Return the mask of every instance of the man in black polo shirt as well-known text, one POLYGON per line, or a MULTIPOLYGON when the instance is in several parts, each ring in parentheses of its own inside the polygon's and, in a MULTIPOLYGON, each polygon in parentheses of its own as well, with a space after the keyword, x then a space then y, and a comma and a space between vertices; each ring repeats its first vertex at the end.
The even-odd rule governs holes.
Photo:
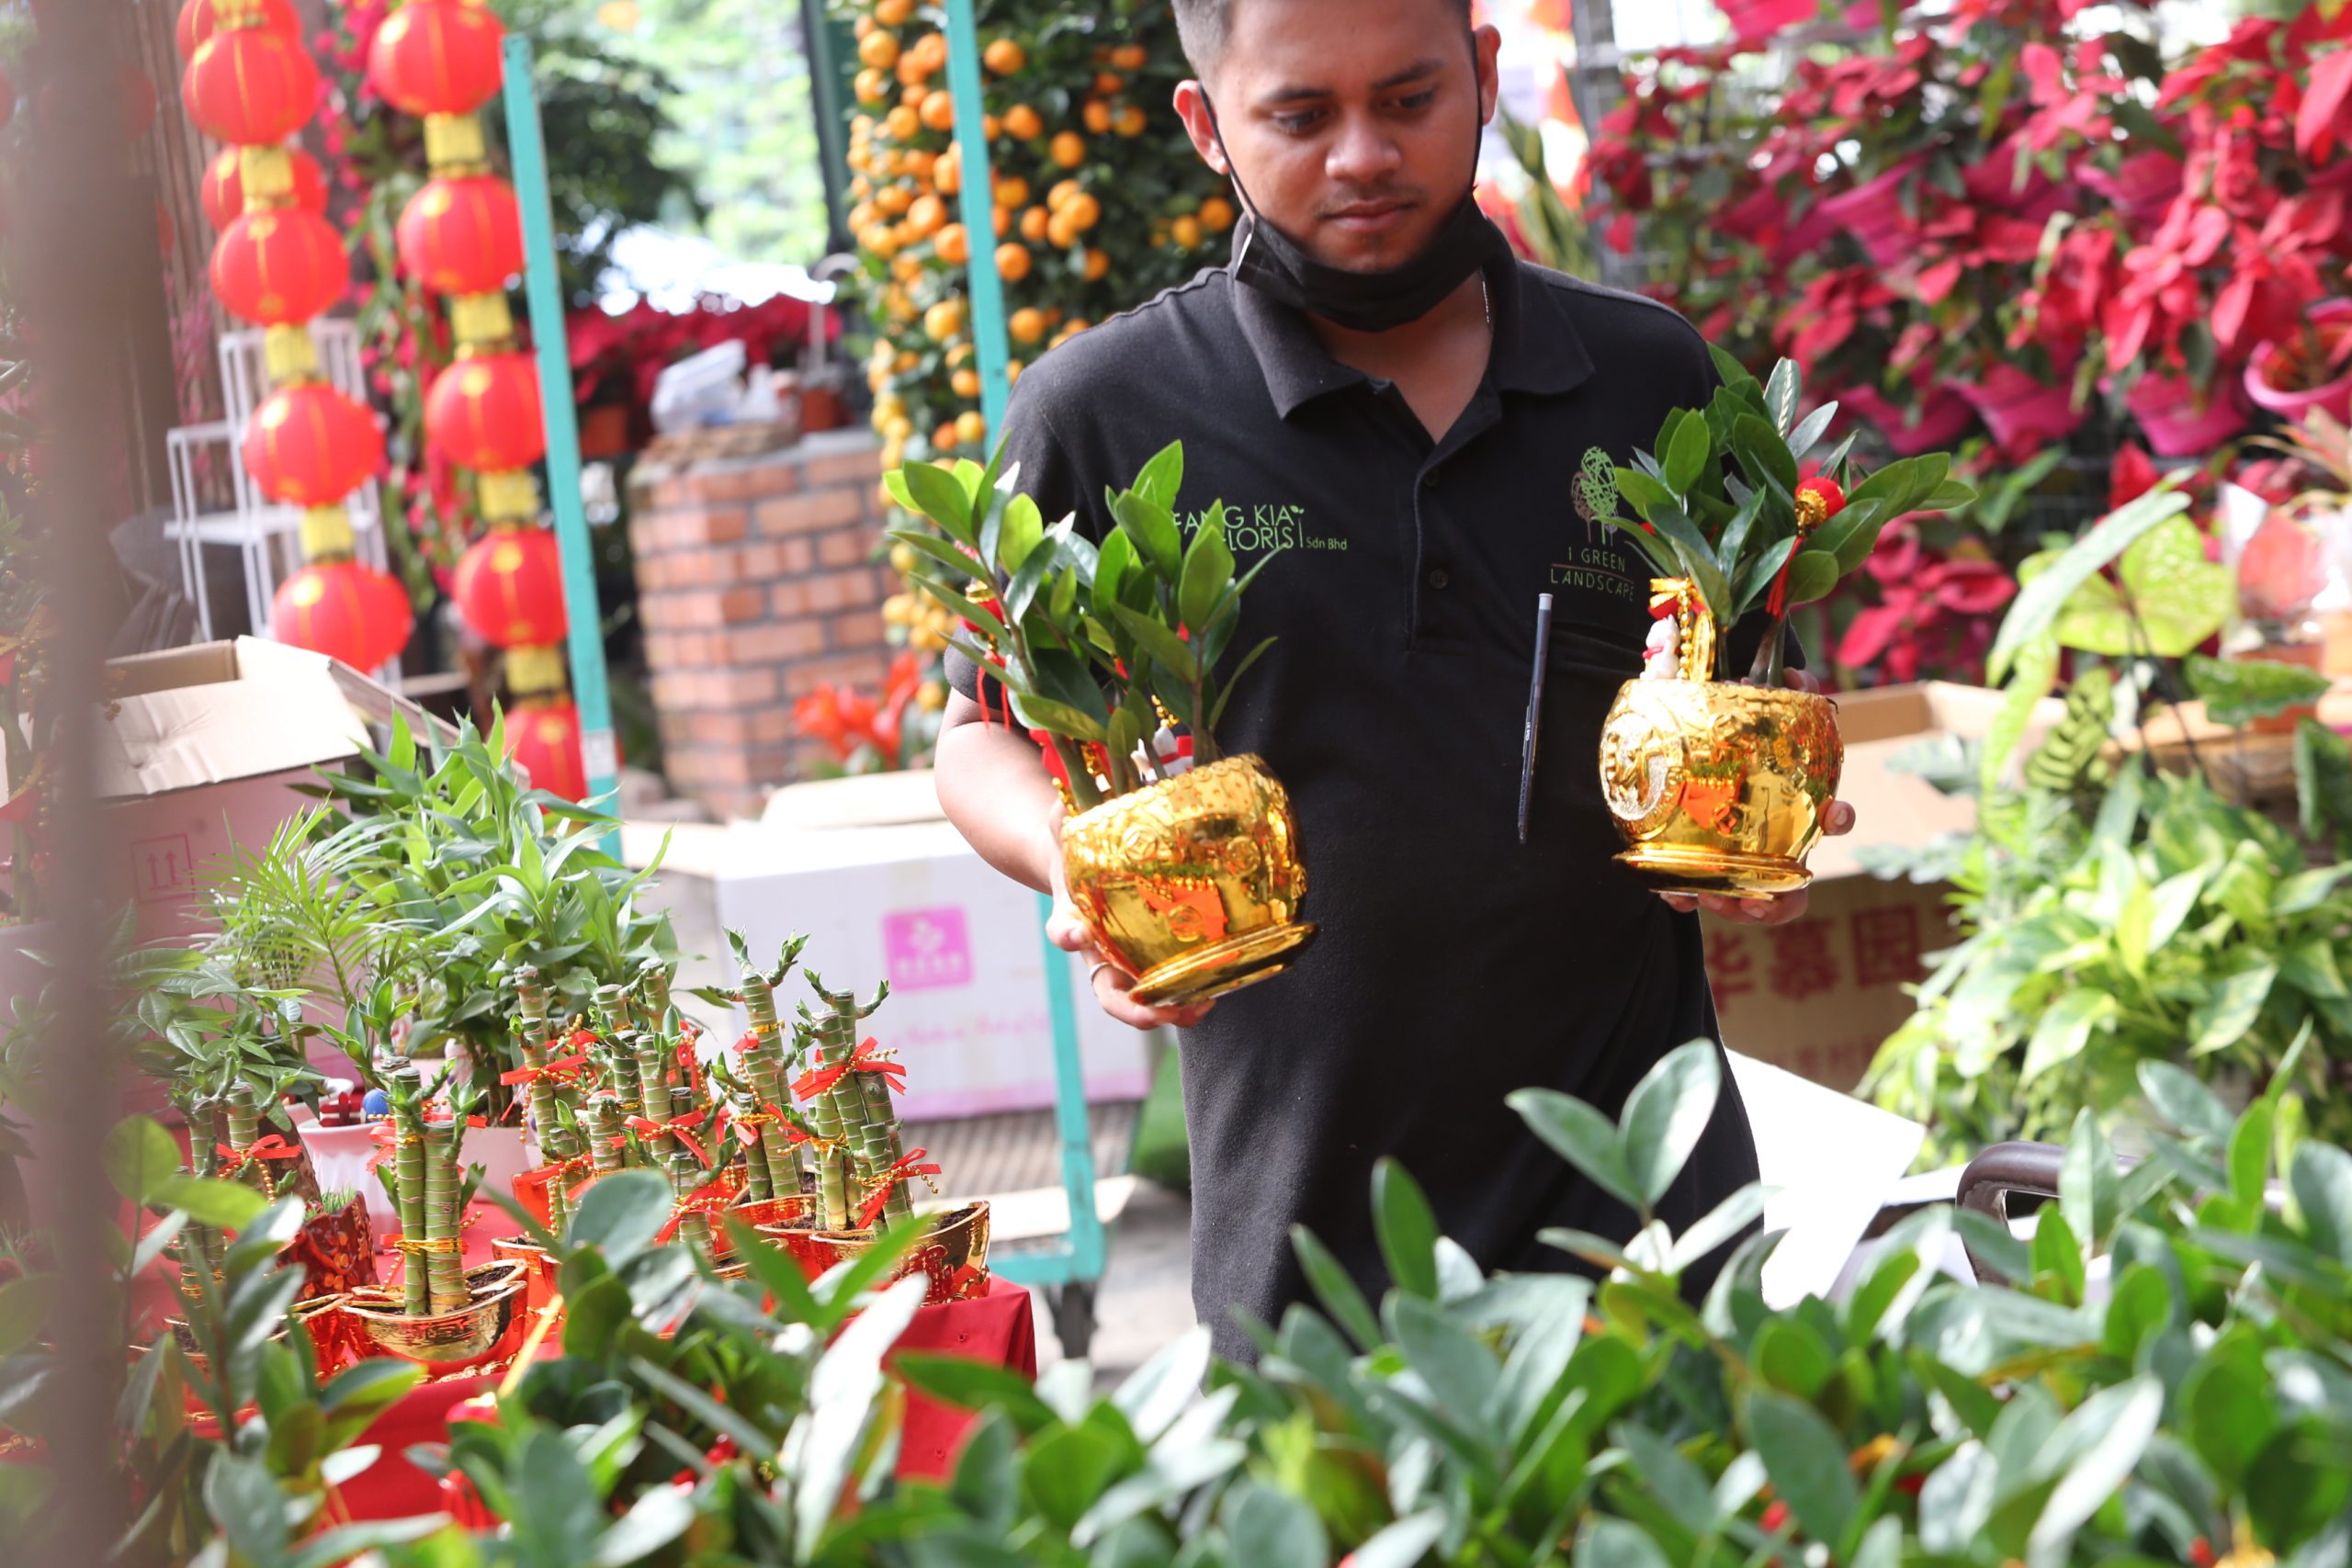
MULTIPOLYGON (((1276 557, 1248 594, 1236 648, 1280 639, 1240 685, 1220 728, 1225 750, 1263 755, 1297 807, 1319 940, 1286 976, 1182 1015, 1146 1009, 1091 948, 1060 886, 1057 798, 1027 739, 986 723, 963 660, 936 762, 942 805, 979 852, 1006 874, 1059 897, 1054 939, 1092 959, 1095 998, 1117 1019, 1182 1026, 1194 1188, 1193 1298, 1224 1354, 1249 1353, 1233 1308, 1272 1321, 1306 1291, 1287 1235, 1295 1223, 1313 1228, 1371 1291, 1384 1282, 1366 1197, 1374 1159, 1393 1154, 1426 1186, 1442 1227, 1487 1269, 1563 1269, 1570 1260, 1534 1239, 1552 1224, 1629 1236, 1634 1216, 1574 1175, 1502 1102, 1511 1089, 1546 1084, 1612 1111, 1666 1051, 1717 1030, 1690 903, 1649 894, 1611 858, 1621 846, 1599 792, 1597 737, 1617 686, 1638 672, 1649 619, 1646 565, 1572 505, 1572 479, 1589 451, 1624 465, 1674 407, 1704 404, 1715 381, 1704 342, 1669 310, 1518 263, 1470 199, 1479 130, 1494 107, 1497 33, 1470 28, 1467 0, 1175 0, 1188 57, 1199 74, 1176 98, 1201 156, 1234 179, 1246 213, 1235 261, 1065 344, 1023 377, 1006 423, 1019 488, 1099 537, 1106 487, 1124 488, 1161 446, 1182 439, 1187 464, 1177 512, 1189 523, 1220 499, 1238 560, 1276 557), (1520 763, 1539 593, 1556 599, 1531 832, 1517 836, 1520 763)), ((1727 1076, 1714 1122, 1660 1212, 1679 1231, 1757 1174, 1746 1115, 1727 1076)), ((1777 922, 1803 911, 1802 894, 1770 905, 1722 904, 1730 917, 1777 922)))

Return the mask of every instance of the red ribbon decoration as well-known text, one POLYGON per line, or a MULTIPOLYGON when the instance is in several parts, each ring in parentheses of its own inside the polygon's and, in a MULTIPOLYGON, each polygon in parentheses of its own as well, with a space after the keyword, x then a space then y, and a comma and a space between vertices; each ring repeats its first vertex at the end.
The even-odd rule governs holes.
POLYGON ((216 1145, 216 1151, 229 1162, 218 1175, 232 1176, 249 1161, 290 1159, 299 1157, 302 1151, 298 1145, 288 1143, 281 1134, 270 1133, 241 1151, 225 1143, 216 1145))
POLYGON ((928 1149, 918 1148, 904 1155, 876 1179, 874 1191, 860 1212, 860 1228, 870 1227, 887 1204, 889 1194, 899 1185, 913 1178, 927 1179, 942 1175, 942 1168, 935 1162, 927 1162, 928 1149))
POLYGON ((525 1066, 502 1074, 499 1082, 507 1085, 528 1084, 545 1077, 560 1082, 585 1084, 594 1077, 594 1065, 584 1053, 576 1053, 550 1060, 538 1067, 525 1066))
POLYGON ((793 1086, 794 1095, 802 1100, 813 1100, 832 1089, 850 1071, 880 1075, 894 1092, 905 1093, 905 1066, 880 1055, 876 1039, 869 1038, 860 1043, 848 1061, 814 1069, 799 1077, 793 1086))
POLYGON ((1795 491, 1796 534, 1789 554, 1776 573, 1768 600, 1768 614, 1778 619, 1785 614, 1787 581, 1794 561, 1813 530, 1845 508, 1847 499, 1839 486, 1826 476, 1816 476, 1803 480, 1795 491))
POLYGON ((793 1118, 772 1104, 761 1102, 751 1111, 739 1111, 730 1104, 723 1104, 718 1109, 717 1124, 748 1147, 757 1147, 762 1129, 746 1119, 756 1115, 775 1118, 790 1143, 796 1145, 817 1141, 811 1134, 802 1128, 793 1118))
POLYGON ((712 1165, 711 1156, 688 1131, 702 1124, 706 1119, 706 1111, 697 1111, 664 1121, 656 1121, 640 1115, 627 1118, 623 1123, 626 1127, 649 1138, 654 1137, 666 1131, 675 1136, 707 1168, 712 1165))

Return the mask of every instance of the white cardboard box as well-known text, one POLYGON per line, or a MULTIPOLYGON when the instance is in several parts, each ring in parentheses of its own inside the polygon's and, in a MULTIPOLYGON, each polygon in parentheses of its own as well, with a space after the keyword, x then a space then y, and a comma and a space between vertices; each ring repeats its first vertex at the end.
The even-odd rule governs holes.
MULTIPOLYGON (((787 789, 764 821, 676 834, 665 868, 711 878, 718 924, 742 931, 755 958, 767 959, 794 932, 810 936, 806 955, 831 987, 854 987, 862 997, 887 978, 891 998, 866 1028, 908 1066, 908 1090, 900 1110, 910 1120, 959 1118, 1052 1106, 1056 1089, 1041 899, 983 863, 938 813, 926 774, 901 774, 787 789), (822 793, 825 810, 810 811, 803 787, 822 793)), ((1142 1034, 1104 1016, 1089 993, 1085 970, 1073 956, 1053 952, 1070 977, 1087 1098, 1093 1102, 1140 1100, 1148 1086, 1142 1034)), ((797 981, 786 990, 787 1006, 807 994, 797 981)))

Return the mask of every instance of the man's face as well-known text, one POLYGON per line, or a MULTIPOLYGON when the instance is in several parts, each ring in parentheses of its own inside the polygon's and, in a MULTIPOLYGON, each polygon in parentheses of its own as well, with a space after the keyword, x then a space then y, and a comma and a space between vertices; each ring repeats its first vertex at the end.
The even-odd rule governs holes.
POLYGON ((1185 83, 1175 100, 1202 156, 1221 172, 1230 167, 1261 214, 1324 265, 1363 273, 1396 267, 1420 254, 1469 190, 1477 131, 1493 111, 1497 33, 1479 28, 1474 64, 1471 41, 1453 0, 1234 0, 1225 50, 1205 84, 1185 83), (1202 99, 1204 86, 1222 133, 1223 154, 1202 99))

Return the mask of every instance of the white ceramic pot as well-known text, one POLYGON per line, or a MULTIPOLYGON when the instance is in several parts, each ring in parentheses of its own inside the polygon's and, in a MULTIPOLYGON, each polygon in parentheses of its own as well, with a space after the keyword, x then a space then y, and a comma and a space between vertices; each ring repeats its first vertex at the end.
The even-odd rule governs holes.
POLYGON ((303 1120, 296 1128, 308 1153, 322 1192, 336 1190, 356 1190, 366 1206, 378 1243, 400 1231, 399 1216, 370 1163, 379 1148, 374 1138, 374 1122, 338 1127, 324 1126, 313 1120, 303 1120))

